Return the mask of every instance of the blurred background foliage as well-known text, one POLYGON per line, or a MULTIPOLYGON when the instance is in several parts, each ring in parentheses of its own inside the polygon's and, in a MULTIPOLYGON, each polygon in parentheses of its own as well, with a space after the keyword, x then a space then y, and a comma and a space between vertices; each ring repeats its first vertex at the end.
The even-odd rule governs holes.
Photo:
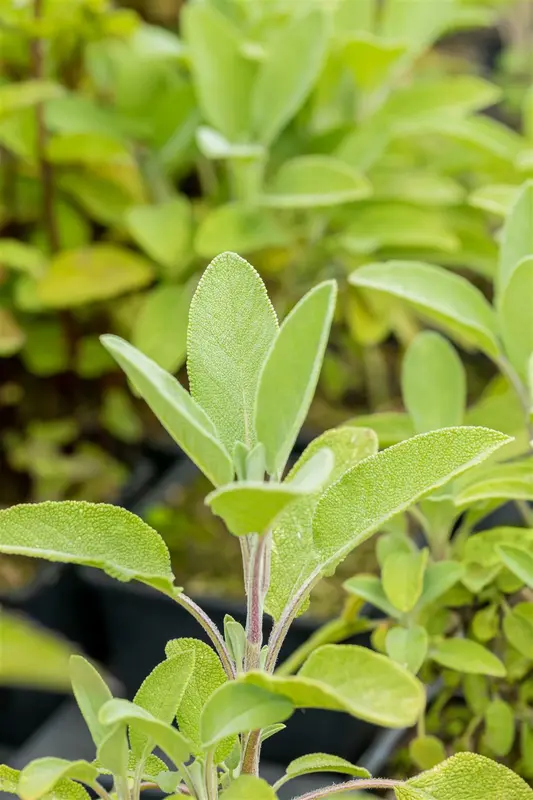
MULTIPOLYGON (((318 431, 360 413, 400 409, 399 356, 421 326, 411 312, 387 299, 364 296, 345 279, 359 265, 391 258, 423 259, 460 271, 490 295, 500 225, 520 183, 533 173, 533 93, 531 89, 532 4, 513 0, 169 0, 115 4, 102 0, 0 0, 0 322, 1 504, 49 498, 114 499, 146 441, 158 441, 163 434, 131 397, 97 338, 103 332, 119 332, 166 368, 179 373, 184 361, 187 309, 198 276, 211 258, 226 248, 240 252, 260 270, 282 316, 308 287, 324 277, 337 277, 341 292, 332 339, 310 423, 318 431)), ((492 367, 466 353, 469 394, 476 398, 492 367)))

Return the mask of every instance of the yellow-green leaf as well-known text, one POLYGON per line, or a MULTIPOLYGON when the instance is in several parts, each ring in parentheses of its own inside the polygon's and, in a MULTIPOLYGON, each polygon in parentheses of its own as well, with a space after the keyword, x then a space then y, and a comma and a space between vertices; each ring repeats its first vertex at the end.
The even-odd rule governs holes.
POLYGON ((252 800, 276 800, 276 794, 270 785, 264 779, 248 775, 240 775, 237 779, 233 781, 227 789, 223 791, 220 796, 220 800, 252 800))
POLYGON ((136 206, 129 209, 125 216, 125 223, 131 237, 146 253, 152 259, 163 266, 169 275, 178 276, 184 272, 190 258, 192 228, 191 205, 185 197, 177 197, 157 205, 136 206))
POLYGON ((509 212, 501 237, 500 258, 496 283, 497 299, 501 297, 519 263, 533 254, 533 180, 525 183, 509 212))
POLYGON ((432 645, 428 656, 442 666, 460 672, 475 674, 489 675, 497 677, 505 677, 506 670, 503 664, 496 655, 480 644, 468 639, 454 638, 443 640, 432 645))
POLYGON ((192 295, 192 284, 181 285, 163 284, 151 290, 146 296, 143 304, 134 322, 132 333, 132 344, 163 369, 173 373, 177 371, 185 361, 187 345, 187 332, 189 307, 192 295))
POLYGON ((262 205, 277 208, 320 208, 352 202, 370 195, 371 187, 367 180, 346 163, 330 156, 304 155, 285 162, 265 189, 260 201, 262 205))
POLYGON ((69 761, 63 758, 45 757, 33 760, 21 771, 18 786, 18 793, 22 800, 37 800, 52 791, 61 780, 72 779, 91 785, 97 779, 98 771, 96 767, 84 760, 69 761))
MULTIPOLYGON (((517 265, 508 279, 504 288, 500 294, 498 312, 502 338, 507 356, 519 374, 525 384, 527 380, 529 359, 533 353, 533 325, 532 320, 533 298, 533 255, 525 258, 517 265)), ((532 212, 531 250, 533 254, 533 210, 532 212)))
POLYGON ((385 560, 382 571, 382 582, 385 593, 394 607, 404 613, 412 610, 422 594, 424 574, 428 558, 428 550, 412 552, 398 552, 390 554, 385 560))
POLYGON ((74 647, 57 635, 24 618, 2 610, 0 614, 0 685, 28 687, 59 691, 67 691, 70 685, 69 666, 69 659, 74 647))
POLYGON ((208 212, 198 226, 194 242, 195 251, 201 256, 211 258, 224 251, 233 251, 241 253, 252 253, 270 247, 280 247, 288 244, 288 234, 278 219, 273 216, 273 212, 257 207, 253 207, 241 202, 232 202, 217 207, 208 212))

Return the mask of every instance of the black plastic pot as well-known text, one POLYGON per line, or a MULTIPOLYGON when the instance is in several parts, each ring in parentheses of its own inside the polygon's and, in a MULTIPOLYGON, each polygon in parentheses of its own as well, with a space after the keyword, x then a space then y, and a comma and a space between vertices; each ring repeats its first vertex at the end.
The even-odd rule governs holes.
MULTIPOLYGON (((125 685, 127 696, 132 697, 150 670, 164 658, 164 646, 170 638, 191 637, 209 641, 200 626, 187 611, 170 599, 140 584, 122 584, 93 569, 85 568, 79 571, 94 593, 94 602, 102 608, 107 649, 106 663, 111 672, 125 685)), ((285 730, 265 742, 264 753, 267 760, 282 764, 308 752, 331 752, 346 758, 355 759, 368 747, 375 734, 376 727, 340 713, 314 710, 300 710, 293 715, 285 730)), ((155 482, 129 508, 141 516, 154 505, 161 502, 169 488, 178 484, 187 486, 198 473, 193 464, 185 458, 178 458, 172 467, 155 482)), ((207 596, 193 598, 222 630, 224 616, 227 612, 244 625, 246 616, 244 601, 240 603, 207 596)), ((304 617, 294 621, 281 652, 282 661, 304 643, 319 625, 311 619, 304 617)), ((368 644, 368 636, 362 635, 353 638, 351 643, 368 644)), ((270 622, 265 619, 264 638, 266 642, 270 629, 270 622)))

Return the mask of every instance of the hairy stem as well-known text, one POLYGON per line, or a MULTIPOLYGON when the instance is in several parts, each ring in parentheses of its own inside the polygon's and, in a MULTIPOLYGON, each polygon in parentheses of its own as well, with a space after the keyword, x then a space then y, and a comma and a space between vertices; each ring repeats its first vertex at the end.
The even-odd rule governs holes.
POLYGON ((250 733, 247 740, 244 752, 241 769, 241 773, 257 776, 259 771, 259 763, 261 744, 261 730, 255 730, 250 733))
POLYGON ((265 578, 264 574, 265 568, 265 559, 270 541, 267 534, 261 536, 256 536, 251 558, 251 565, 248 571, 249 577, 247 589, 247 611, 246 636, 245 671, 258 669, 260 665, 260 656, 263 637, 263 611, 265 591, 264 592, 265 578))
POLYGON ((309 792, 303 795, 298 796, 295 800, 320 800, 335 794, 339 794, 350 791, 366 791, 386 789, 401 786, 403 782, 394 780, 384 779, 356 779, 340 784, 334 784, 327 787, 309 792))
POLYGON ((230 656, 223 638, 220 632, 215 624, 207 614, 189 597, 183 593, 179 593, 174 596, 175 601, 188 611, 197 621, 202 627, 211 640, 220 658, 225 671, 230 680, 235 679, 236 675, 235 667, 230 656))
MULTIPOLYGON (((43 103, 37 103, 35 107, 36 128, 37 132, 36 141, 37 157, 42 185, 43 203, 43 222, 49 241, 50 250, 53 254, 58 251, 60 246, 59 237, 54 211, 54 196, 53 173, 52 167, 46 157, 47 134, 46 130, 43 103)), ((44 42, 38 31, 31 41, 30 50, 33 78, 37 81, 44 80, 44 42)), ((34 20, 37 22, 41 20, 43 13, 43 0, 34 0, 33 5, 34 20)))

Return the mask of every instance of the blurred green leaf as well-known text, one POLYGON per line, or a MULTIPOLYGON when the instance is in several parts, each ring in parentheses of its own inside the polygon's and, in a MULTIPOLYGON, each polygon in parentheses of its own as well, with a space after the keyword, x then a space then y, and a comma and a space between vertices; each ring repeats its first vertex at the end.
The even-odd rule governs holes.
POLYGON ((368 196, 372 189, 366 179, 342 161, 328 156, 309 156, 297 157, 284 163, 272 180, 266 187, 260 201, 262 205, 275 208, 321 208, 351 202, 368 196))
POLYGON ((190 283, 184 285, 164 284, 157 286, 145 295, 144 302, 134 322, 132 333, 132 343, 141 351, 163 369, 175 374, 185 361, 187 346, 187 332, 189 308, 194 286, 190 283))
POLYGON ((0 685, 47 689, 51 691, 66 691, 70 688, 69 667, 69 658, 74 648, 60 637, 25 618, 3 610, 0 614, 0 685))
POLYGON ((506 670, 502 662, 489 650, 478 643, 468 639, 452 638, 433 643, 428 656, 442 666, 461 672, 499 677, 505 677, 506 670))
POLYGON ((283 246, 288 244, 289 240, 287 232, 278 220, 274 217, 270 211, 257 208, 238 202, 232 202, 217 207, 208 212, 198 227, 194 242, 195 249, 198 254, 207 258, 212 258, 224 251, 230 251, 244 253, 249 253, 269 247, 283 246))
MULTIPOLYGON (((533 353, 533 325, 531 321, 531 310, 533 306, 533 255, 522 259, 514 269, 500 295, 498 307, 498 313, 501 330, 501 334, 507 356, 524 382, 527 382, 527 375, 529 359, 533 353)), ((532 190, 531 249, 533 252, 533 187, 532 190)))
POLYGON ((51 81, 39 80, 27 80, 4 84, 0 86, 0 119, 27 107, 31 107, 60 96, 64 90, 59 84, 51 81))
POLYGON ((424 662, 427 654, 429 641, 427 632, 423 627, 416 625, 408 628, 396 627, 391 628, 387 633, 385 643, 387 654, 395 661, 416 675, 424 662))
POLYGON ((125 224, 133 240, 145 251, 148 256, 165 268, 165 273, 174 277, 181 275, 185 270, 189 261, 192 241, 192 223, 191 206, 186 198, 180 196, 157 205, 136 206, 129 209, 125 216, 125 224))
POLYGON ((424 574, 428 558, 428 550, 412 552, 398 552, 390 554, 386 559, 382 569, 382 582, 385 593, 392 605, 400 611, 406 613, 412 610, 421 596, 423 585, 424 574))

